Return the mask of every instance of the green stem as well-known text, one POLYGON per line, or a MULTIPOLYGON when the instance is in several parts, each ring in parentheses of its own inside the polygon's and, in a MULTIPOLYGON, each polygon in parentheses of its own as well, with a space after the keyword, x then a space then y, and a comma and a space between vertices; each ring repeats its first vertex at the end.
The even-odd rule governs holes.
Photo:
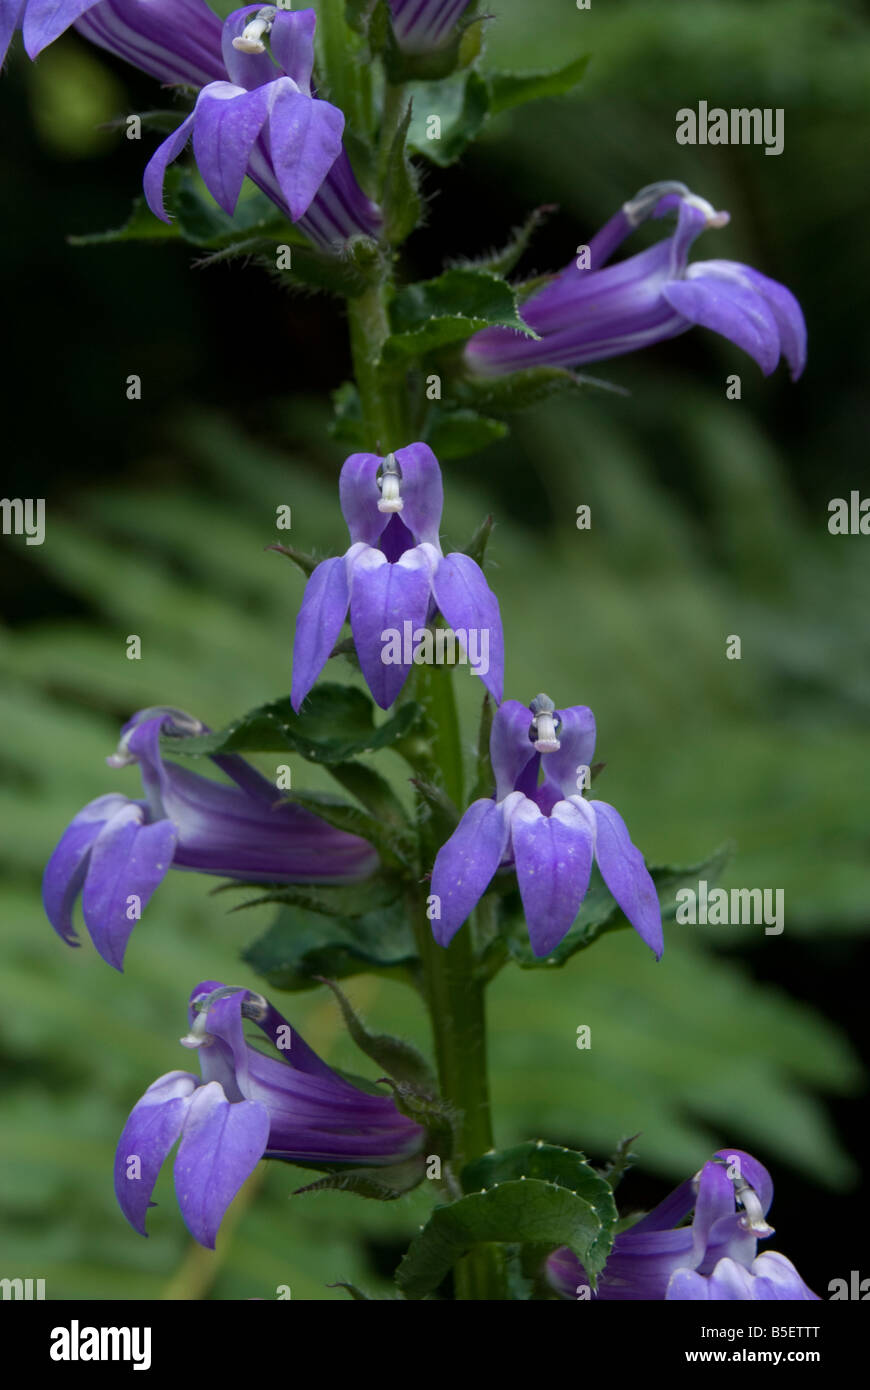
POLYGON ((388 281, 383 279, 347 302, 351 348, 357 385, 362 406, 363 424, 369 447, 380 454, 385 454, 411 442, 406 421, 407 396, 402 383, 381 361, 382 347, 390 332, 387 310, 388 281))
MULTIPOLYGON (((475 946, 471 922, 462 927, 446 950, 435 942, 429 920, 418 903, 413 905, 442 1096, 456 1109, 458 1119, 453 1160, 456 1171, 494 1147, 487 1070, 487 1046, 484 983, 476 969, 475 946)), ((431 666, 419 670, 419 691, 437 754, 445 791, 458 807, 464 805, 464 782, 460 733, 450 668, 431 666)), ((460 1261, 454 1271, 457 1300, 491 1300, 504 1298, 500 1252, 493 1246, 481 1246, 460 1261)), ((432 864, 441 836, 424 819, 421 840, 426 869, 432 864)))

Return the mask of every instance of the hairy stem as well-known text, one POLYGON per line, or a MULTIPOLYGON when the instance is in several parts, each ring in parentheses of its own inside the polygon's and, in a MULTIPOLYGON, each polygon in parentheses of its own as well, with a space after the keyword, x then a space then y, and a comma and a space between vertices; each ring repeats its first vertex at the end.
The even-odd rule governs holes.
MULTIPOLYGON (((446 949, 436 943, 422 904, 415 903, 413 907, 442 1095, 459 1113, 454 1160, 456 1172, 493 1147, 487 1067, 487 1046, 484 983, 476 970, 475 946, 471 922, 462 927, 446 949)), ((459 808, 464 804, 464 780, 461 741, 450 668, 422 667, 418 678, 419 694, 426 712, 430 735, 436 747, 445 792, 459 808)), ((460 1261, 455 1270, 455 1295, 460 1300, 503 1299, 501 1253, 493 1246, 481 1246, 460 1261)), ((429 870, 440 845, 441 833, 429 817, 421 820, 421 845, 425 870, 429 870)))

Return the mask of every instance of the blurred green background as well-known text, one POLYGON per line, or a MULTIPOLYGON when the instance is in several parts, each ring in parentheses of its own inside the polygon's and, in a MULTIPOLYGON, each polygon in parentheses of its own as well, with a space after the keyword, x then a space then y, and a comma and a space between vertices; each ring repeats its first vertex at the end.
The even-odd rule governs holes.
MULTIPOLYGON (((579 94, 499 117, 457 169, 426 172, 429 224, 408 244, 408 273, 435 274, 444 258, 497 246, 533 205, 560 204, 522 263, 525 272, 555 269, 640 185, 675 177, 732 214, 731 226, 700 241, 694 258, 733 257, 787 283, 802 301, 810 328, 810 364, 801 383, 765 378, 736 348, 701 330, 598 371, 629 392, 552 403, 517 417, 511 439, 470 460, 446 464, 445 548, 463 544, 486 511, 497 517, 488 573, 501 601, 508 643, 506 694, 591 704, 599 721, 600 793, 619 807, 650 862, 692 863, 729 838, 739 846, 725 884, 785 889, 786 932, 767 938, 760 927, 671 927, 659 966, 630 932, 609 936, 557 973, 504 972, 491 991, 492 1073, 499 1143, 536 1135, 582 1147, 597 1160, 635 1131, 641 1164, 623 1186, 628 1204, 650 1203, 722 1145, 749 1148, 774 1170, 776 1241, 820 1294, 858 1262, 854 1235, 866 1210, 858 1182, 866 1059, 868 663, 866 538, 829 536, 827 501, 864 485, 869 272, 862 151, 869 137, 870 25, 862 7, 845 3, 598 0, 581 13, 570 0, 494 0, 485 61, 493 67, 543 68, 589 50, 594 58, 579 94), (702 98, 712 105, 784 107, 786 150, 676 146, 675 111, 702 98), (725 400, 725 377, 741 374, 742 401, 725 400), (578 504, 592 505, 592 531, 575 529, 578 504), (742 661, 725 660, 728 635, 742 637, 742 661), (574 1046, 582 1023, 592 1026, 592 1051, 574 1046)), ((303 581, 268 545, 278 503, 293 506, 293 542, 326 555, 346 547, 334 486, 344 451, 328 438, 329 394, 348 374, 342 310, 326 298, 278 298, 266 277, 239 264, 194 272, 189 247, 70 248, 64 237, 123 222, 151 145, 99 128, 117 116, 159 105, 152 82, 69 35, 30 66, 17 46, 0 85, 4 130, 0 176, 12 195, 0 227, 0 273, 7 313, 4 492, 48 499, 45 545, 2 538, 2 889, 0 1222, 3 1274, 46 1278, 49 1298, 270 1297, 283 1284, 299 1299, 343 1298, 326 1284, 346 1278, 380 1291, 427 1207, 426 1191, 388 1206, 333 1193, 291 1198, 304 1174, 266 1164, 239 1200, 212 1255, 187 1239, 166 1170, 145 1242, 126 1227, 110 1189, 113 1148, 132 1103, 159 1073, 188 1064, 178 1048, 189 987, 208 976, 258 988, 238 952, 268 925, 268 908, 237 915, 195 875, 170 874, 133 936, 122 980, 85 945, 72 953, 53 935, 39 905, 40 870, 66 823, 85 801, 113 788, 136 796, 137 774, 106 769, 120 722, 143 705, 172 703, 213 725, 288 690, 291 637, 303 581), (141 373, 143 401, 127 402, 124 381, 141 373), (142 636, 142 661, 125 660, 129 633, 142 636)), ((426 1023, 411 992, 368 976, 348 990, 371 1023, 426 1044, 426 1023)), ((325 990, 276 1000, 309 1042, 337 1064, 359 1069, 325 990)), ((469 747, 479 691, 459 676, 469 747)), ((300 762, 293 785, 322 785, 300 762)))

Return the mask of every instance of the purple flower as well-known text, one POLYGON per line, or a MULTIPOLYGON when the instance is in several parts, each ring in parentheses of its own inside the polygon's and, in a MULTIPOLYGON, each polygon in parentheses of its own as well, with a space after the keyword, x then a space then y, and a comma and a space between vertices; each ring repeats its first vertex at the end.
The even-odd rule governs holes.
POLYGON ((4 54, 14 27, 22 27, 26 52, 33 59, 72 26, 100 47, 107 49, 164 83, 200 86, 225 76, 221 55, 221 21, 203 0, 0 0, 0 54, 4 54))
POLYGON ((563 1246, 546 1260, 547 1279, 556 1292, 572 1300, 581 1297, 608 1300, 818 1300, 785 1257, 772 1251, 756 1257, 757 1240, 774 1234, 765 1218, 772 1202, 773 1186, 768 1171, 750 1155, 740 1150, 720 1150, 695 1177, 682 1184, 647 1216, 616 1237, 596 1291, 592 1294, 586 1273, 574 1254, 563 1246), (680 1224, 694 1211, 691 1225, 680 1224))
POLYGON ((141 711, 124 727, 119 752, 107 760, 114 768, 138 761, 145 795, 140 802, 112 792, 96 799, 75 816, 49 860, 43 879, 43 904, 54 929, 70 946, 79 944, 71 915, 80 893, 84 921, 98 953, 121 971, 128 939, 145 906, 171 866, 245 881, 264 882, 351 882, 372 873, 378 856, 363 839, 335 829, 300 807, 279 803, 276 787, 238 756, 215 757, 213 762, 237 784, 228 787, 164 760, 160 750, 160 732, 176 735, 207 733, 205 726, 176 710, 158 708, 141 711))
POLYGON ((201 1077, 177 1069, 155 1080, 135 1106, 119 1140, 115 1162, 115 1192, 123 1213, 134 1228, 143 1235, 153 1187, 165 1159, 180 1138, 174 1166, 175 1187, 181 1213, 190 1232, 199 1243, 213 1249, 219 1225, 230 1203, 262 1157, 317 1167, 337 1165, 381 1167, 406 1161, 421 1149, 425 1131, 398 1111, 391 1097, 363 1092, 328 1067, 261 995, 206 980, 192 992, 189 1009, 190 1032, 181 1045, 199 1049, 201 1077), (279 1057, 268 1056, 245 1041, 242 1019, 253 1021, 279 1051, 279 1057))
POLYGON ((291 13, 255 5, 236 11, 223 24, 203 0, 22 0, 0 0, 0 53, 4 52, 14 28, 23 22, 25 45, 32 59, 72 25, 88 39, 165 83, 201 88, 194 111, 158 149, 146 169, 145 192, 154 214, 166 221, 162 193, 166 168, 182 151, 192 131, 199 170, 217 202, 232 215, 245 174, 316 244, 329 250, 357 234, 379 236, 382 223, 379 209, 360 189, 341 141, 344 117, 334 105, 317 99, 311 87, 315 14, 312 9, 291 13))
POLYGON ((428 53, 443 47, 460 17, 468 7, 470 0, 389 0, 394 32, 400 48, 408 54, 428 53))
POLYGON ((439 611, 465 648, 470 664, 497 702, 501 700, 503 681, 503 637, 498 603, 476 562, 460 552, 444 556, 438 539, 444 494, 438 462, 428 445, 416 442, 382 458, 374 454, 358 453, 345 460, 340 477, 340 503, 353 543, 344 556, 323 561, 310 576, 296 624, 291 701, 297 711, 329 657, 349 610, 352 633, 362 672, 378 706, 386 709, 396 700, 413 663, 421 664, 435 654, 437 635, 425 629, 439 611))
POLYGON ((509 699, 495 714, 489 752, 496 779, 495 799, 475 800, 435 859, 430 888, 440 906, 440 918, 432 918, 435 939, 445 947, 474 908, 500 866, 514 863, 534 955, 545 958, 570 930, 587 891, 594 858, 613 897, 645 943, 660 957, 663 950, 661 912, 654 883, 617 810, 602 801, 584 799, 595 742, 595 721, 590 708, 579 706, 556 711, 550 698, 541 695, 528 707, 509 699), (538 783, 543 758, 544 779, 538 783))
POLYGON ((697 324, 711 329, 735 343, 756 360, 766 376, 773 372, 782 354, 787 359, 793 381, 802 373, 806 358, 806 326, 798 301, 785 287, 748 266, 725 260, 687 263, 691 243, 706 228, 724 226, 730 218, 679 184, 661 183, 643 190, 606 224, 589 243, 588 263, 580 257, 522 306, 522 319, 541 336, 535 341, 511 329, 490 328, 473 335, 464 353, 472 372, 489 376, 537 366, 577 366, 630 352, 681 334, 697 324), (615 265, 603 268, 616 248, 640 222, 677 209, 677 225, 672 234, 649 249, 615 265))
POLYGON ((178 157, 192 135, 196 162, 210 193, 229 216, 234 211, 247 173, 294 222, 303 217, 342 152, 343 113, 311 92, 315 11, 281 12, 252 4, 234 12, 223 25, 222 44, 227 80, 211 82, 200 91, 193 111, 155 153, 145 171, 144 185, 147 202, 157 217, 169 221, 163 206, 163 187, 167 166, 178 157), (275 63, 267 52, 263 40, 268 35, 275 63))

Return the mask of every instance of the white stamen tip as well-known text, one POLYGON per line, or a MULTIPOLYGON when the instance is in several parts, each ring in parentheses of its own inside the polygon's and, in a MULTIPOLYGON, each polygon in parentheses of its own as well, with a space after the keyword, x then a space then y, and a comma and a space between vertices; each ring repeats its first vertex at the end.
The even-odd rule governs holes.
POLYGON ((400 474, 385 468, 378 481, 381 493, 377 506, 380 513, 396 513, 403 511, 403 501, 400 493, 401 479, 400 474))
POLYGON ((189 1049, 194 1049, 204 1046, 210 1046, 214 1041, 214 1036, 207 1032, 207 1026, 208 1011, 206 1010, 197 1015, 193 1022, 189 1033, 179 1039, 180 1044, 189 1049))
POLYGON ((774 1230, 767 1222, 757 1193, 748 1184, 738 1187, 737 1194, 739 1200, 744 1209, 743 1213, 738 1220, 740 1227, 761 1238, 774 1234, 774 1230))
POLYGON ((692 193, 683 196, 683 200, 686 204, 699 210, 704 214, 708 228, 720 228, 726 226, 730 220, 730 214, 726 211, 716 210, 708 200, 692 193))
POLYGON ((553 713, 546 711, 542 711, 536 715, 536 738, 534 744, 536 751, 543 753, 548 753, 559 751, 561 745, 556 735, 555 721, 553 713))
POLYGON ((276 7, 263 7, 245 27, 240 35, 232 40, 232 47, 242 53, 257 55, 266 52, 265 45, 262 41, 263 37, 270 32, 277 13, 276 7))

